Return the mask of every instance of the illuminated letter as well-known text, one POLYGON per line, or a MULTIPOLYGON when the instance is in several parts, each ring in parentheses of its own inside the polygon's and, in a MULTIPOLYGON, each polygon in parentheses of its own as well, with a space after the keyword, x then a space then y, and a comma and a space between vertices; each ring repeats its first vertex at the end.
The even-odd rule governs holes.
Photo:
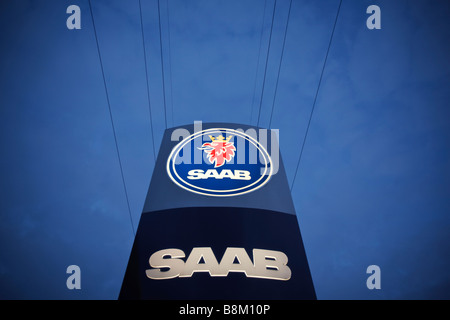
POLYGON ((234 179, 243 180, 249 180, 251 179, 250 172, 245 170, 235 170, 235 175, 234 179))
POLYGON ((266 250, 258 249, 253 249, 253 255, 254 263, 256 271, 253 277, 262 278, 272 279, 277 280, 289 280, 291 276, 291 269, 287 266, 288 258, 283 252, 277 251, 266 250))
POLYGON ((227 276, 229 272, 244 272, 248 276, 254 273, 254 267, 248 255, 244 248, 227 248, 224 254, 220 263, 220 276, 227 276), (234 263, 235 259, 237 259, 238 263, 234 263))
POLYGON ((220 177, 216 170, 214 169, 208 169, 203 176, 203 179, 207 179, 211 177, 216 178, 214 179, 219 179, 220 177))
POLYGON ((76 29, 81 29, 81 13, 80 8, 76 5, 69 5, 71 6, 67 7, 66 13, 69 14, 73 14, 66 19, 66 25, 69 30, 76 29))
POLYGON ((195 180, 202 179, 203 177, 203 170, 199 169, 189 170, 187 178, 191 180, 195 180))
POLYGON ((229 169, 225 169, 223 170, 222 170, 219 176, 219 179, 227 178, 234 179, 234 176, 231 170, 229 169))
POLYGON ((185 264, 183 272, 178 276, 183 277, 191 277, 194 272, 209 272, 211 276, 213 276, 219 273, 219 265, 215 256, 211 248, 209 246, 204 248, 194 248, 190 254, 185 264), (203 263, 199 263, 203 258, 203 263))
POLYGON ((155 252, 150 258, 149 261, 150 266, 157 269, 146 269, 146 276, 151 279, 169 279, 178 277, 183 270, 184 266, 184 261, 177 258, 184 258, 185 256, 184 251, 177 249, 166 249, 155 252), (160 268, 169 268, 169 270, 162 272, 160 268))

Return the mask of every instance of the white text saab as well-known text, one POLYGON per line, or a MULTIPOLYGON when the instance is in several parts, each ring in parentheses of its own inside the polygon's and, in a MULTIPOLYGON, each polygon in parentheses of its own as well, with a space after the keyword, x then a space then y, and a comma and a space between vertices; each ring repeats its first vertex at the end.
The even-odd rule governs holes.
POLYGON ((193 169, 188 172, 187 178, 191 180, 205 179, 212 178, 217 179, 221 179, 228 178, 234 180, 251 180, 250 172, 245 170, 235 170, 233 171, 229 169, 224 169, 219 172, 215 169, 209 169, 205 172, 204 170, 198 169, 193 169))

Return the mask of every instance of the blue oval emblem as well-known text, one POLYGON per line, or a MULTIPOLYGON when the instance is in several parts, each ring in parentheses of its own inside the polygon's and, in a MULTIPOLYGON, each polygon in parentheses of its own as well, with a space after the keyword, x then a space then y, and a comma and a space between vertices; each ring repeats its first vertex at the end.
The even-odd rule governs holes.
POLYGON ((223 128, 214 128, 200 131, 188 136, 175 146, 169 156, 166 168, 169 176, 173 182, 182 188, 195 193, 210 196, 216 196, 220 197, 242 195, 259 189, 269 181, 273 171, 271 159, 265 147, 251 136, 241 131, 223 128))

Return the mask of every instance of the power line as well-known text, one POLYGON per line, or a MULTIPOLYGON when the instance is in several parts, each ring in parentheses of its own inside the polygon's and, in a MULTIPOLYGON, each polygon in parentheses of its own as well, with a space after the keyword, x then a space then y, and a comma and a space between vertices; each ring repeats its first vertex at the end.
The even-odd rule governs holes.
POLYGON ((327 50, 325 58, 321 72, 317 88, 310 115, 306 130, 301 149, 294 176, 292 181, 290 190, 292 191, 293 187, 297 174, 299 166, 302 156, 305 144, 308 134, 310 126, 316 103, 321 84, 327 60, 331 45, 335 30, 342 2, 342 0, 340 0, 337 12, 332 31, 327 50))
POLYGON ((272 18, 270 33, 269 37, 269 41, 268 45, 266 58, 264 75, 263 79, 263 83, 260 100, 259 110, 258 114, 257 127, 259 127, 260 117, 262 104, 264 91, 265 85, 266 76, 268 63, 269 55, 271 43, 272 33, 273 29, 276 6, 277 0, 274 1, 274 2, 272 18))
POLYGON ((160 6, 160 0, 158 0, 158 16, 159 28, 160 48, 161 69, 162 73, 162 83, 163 89, 164 109, 165 127, 167 130, 167 120, 166 101, 165 81, 164 70, 164 66, 163 51, 162 44, 161 25, 160 6))
POLYGON ((133 222, 127 190, 123 171, 118 144, 116 134, 112 113, 109 97, 105 76, 99 45, 98 40, 92 9, 91 0, 88 0, 89 4, 90 13, 92 20, 93 27, 96 43, 101 69, 102 75, 106 96, 107 102, 113 133, 119 165, 125 194, 129 215, 133 233, 135 235, 134 225, 133 222))
POLYGON ((290 16, 292 4, 292 0, 290 0, 286 25, 284 33, 284 37, 282 46, 282 50, 279 64, 278 68, 278 72, 276 82, 274 95, 272 105, 270 117, 269 126, 268 128, 270 129, 273 115, 274 106, 276 98, 280 74, 284 52, 286 39, 290 16))
POLYGON ((254 103, 255 99, 256 92, 257 78, 258 74, 259 66, 261 51, 263 34, 264 26, 264 21, 267 3, 267 0, 265 0, 261 26, 261 30, 260 37, 258 54, 256 71, 254 85, 252 101, 251 108, 251 114, 250 123, 252 122, 253 118, 254 103))
POLYGON ((174 126, 174 119, 173 102, 173 98, 172 71, 172 67, 171 63, 172 59, 171 54, 171 44, 170 25, 169 5, 169 0, 167 0, 167 14, 168 34, 168 41, 169 61, 169 69, 170 83, 170 87, 171 107, 171 114, 172 126, 174 126))
POLYGON ((154 140, 154 134, 152 116, 151 108, 151 104, 149 88, 149 80, 148 76, 147 59, 145 44, 144 30, 143 23, 142 13, 141 0, 139 0, 140 21, 141 27, 142 43, 143 47, 144 59, 145 70, 146 80, 147 94, 148 106, 150 118, 150 122, 152 138, 152 145, 154 160, 156 163, 156 156, 154 140))

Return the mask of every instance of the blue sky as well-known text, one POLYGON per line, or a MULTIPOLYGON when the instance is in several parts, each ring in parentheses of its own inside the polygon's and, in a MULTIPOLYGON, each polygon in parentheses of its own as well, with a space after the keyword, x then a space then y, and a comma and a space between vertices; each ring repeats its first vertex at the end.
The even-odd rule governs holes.
MULTIPOLYGON (((450 37, 448 1, 343 1, 338 21, 299 170, 292 193, 318 299, 450 299, 450 215, 450 113, 449 109, 450 37), (366 267, 373 264, 381 266, 381 290, 366 289, 366 267), (381 30, 366 29, 366 8, 373 3, 381 8, 381 30)), ((0 299, 117 299, 134 238, 123 189, 89 9, 88 1, 17 1, 0 3, 0 154, 0 299), (81 266, 82 290, 66 289, 66 267, 73 264, 81 266), (73 3, 81 8, 81 30, 66 29, 66 8, 73 3)), ((168 127, 201 121, 256 124, 274 1, 265 0, 225 1, 160 0, 168 127)), ((139 220, 154 165, 138 1, 92 1, 92 5, 135 228, 139 220)), ((339 2, 335 0, 293 1, 271 127, 280 130, 280 146, 289 182, 292 181, 339 2)), ((157 152, 165 126, 157 1, 142 1, 142 5, 155 145, 157 152)), ((278 0, 261 110, 260 126, 268 127, 289 4, 288 0, 278 0)))

